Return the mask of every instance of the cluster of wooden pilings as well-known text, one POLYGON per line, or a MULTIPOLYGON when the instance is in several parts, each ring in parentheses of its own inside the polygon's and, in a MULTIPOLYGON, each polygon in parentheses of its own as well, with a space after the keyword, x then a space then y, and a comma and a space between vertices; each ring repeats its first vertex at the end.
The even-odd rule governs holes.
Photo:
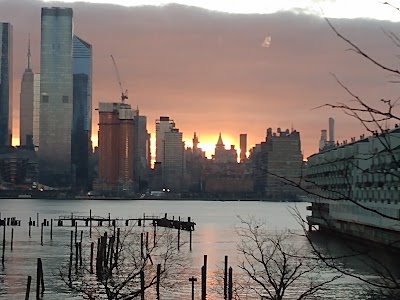
MULTIPOLYGON (((39 224, 39 214, 36 214, 36 220, 29 219, 28 225, 29 229, 29 237, 31 237, 31 227, 40 227, 40 242, 43 247, 44 243, 44 227, 50 227, 50 240, 53 240, 53 225, 54 221, 57 226, 70 226, 75 228, 70 231, 70 251, 68 269, 68 285, 72 287, 73 272, 78 273, 83 264, 82 251, 82 245, 83 231, 80 231, 80 239, 78 236, 78 225, 82 226, 89 227, 89 235, 92 239, 92 227, 103 225, 113 227, 113 235, 106 232, 98 238, 97 243, 90 241, 90 274, 95 274, 96 278, 100 280, 108 272, 112 272, 113 268, 117 266, 120 247, 120 229, 119 225, 131 226, 133 221, 138 226, 145 226, 146 221, 153 229, 154 245, 156 242, 156 227, 165 227, 177 229, 178 237, 178 251, 181 245, 180 236, 182 231, 188 231, 190 240, 189 245, 192 251, 192 234, 195 224, 190 217, 185 221, 179 217, 177 218, 168 219, 166 213, 164 217, 160 217, 142 215, 144 217, 123 219, 117 218, 111 218, 110 213, 107 218, 93 216, 91 210, 88 216, 78 216, 72 214, 68 216, 61 216, 55 219, 45 219, 39 224)), ((233 300, 233 289, 232 285, 233 281, 232 267, 228 267, 228 256, 225 256, 224 281, 224 299, 233 300)), ((37 262, 36 299, 40 299, 45 290, 43 274, 42 261, 38 257, 37 262)), ((3 247, 2 264, 4 265, 5 258, 6 238, 6 226, 20 226, 21 221, 14 218, 4 218, 0 224, 3 228, 3 247)), ((204 261, 201 270, 201 300, 206 300, 207 296, 207 255, 204 255, 204 261)), ((149 232, 141 232, 140 245, 142 259, 151 259, 146 252, 149 247, 149 232)), ((157 299, 160 299, 160 281, 161 265, 157 265, 157 276, 156 289, 157 299)), ((188 279, 191 284, 191 299, 195 300, 195 285, 197 278, 193 276, 188 279)), ((32 276, 28 276, 25 300, 28 300, 31 287, 32 276)), ((13 250, 14 227, 11 230, 11 237, 10 250, 13 250)), ((140 275, 141 287, 145 287, 144 286, 144 274, 142 270, 140 275)), ((141 288, 141 299, 144 299, 144 288, 141 288)))

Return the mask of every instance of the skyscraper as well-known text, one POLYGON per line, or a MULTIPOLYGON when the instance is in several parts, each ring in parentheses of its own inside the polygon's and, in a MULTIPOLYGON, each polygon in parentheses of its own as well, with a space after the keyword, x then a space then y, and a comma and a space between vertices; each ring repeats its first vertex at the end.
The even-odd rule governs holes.
POLYGON ((177 128, 173 128, 169 131, 164 133, 164 152, 163 179, 164 187, 172 190, 173 191, 179 191, 182 187, 182 183, 184 171, 184 143, 182 139, 183 135, 177 128))
POLYGON ((94 184, 95 189, 106 190, 114 190, 116 189, 128 191, 132 191, 134 187, 133 182, 134 177, 133 170, 133 147, 134 127, 133 123, 134 113, 129 104, 121 103, 105 103, 99 102, 99 180, 94 184))
POLYGON ((34 102, 34 85, 35 75, 32 71, 30 61, 31 57, 30 44, 30 38, 28 44, 27 61, 27 65, 23 74, 21 83, 20 102, 20 146, 33 146, 33 137, 34 135, 33 130, 34 102))
POLYGON ((12 67, 12 25, 9 23, 0 23, 0 146, 7 146, 11 145, 12 137, 12 67))
POLYGON ((139 111, 138 108, 135 112, 134 121, 134 145, 133 143, 134 151, 134 176, 136 183, 137 181, 140 185, 140 181, 148 181, 148 174, 150 167, 150 155, 149 151, 150 143, 149 134, 147 130, 147 117, 145 116, 139 115, 139 111))
POLYGON ((41 94, 40 113, 40 131, 39 164, 40 180, 42 183, 54 186, 68 186, 71 182, 71 139, 73 104, 72 47, 73 27, 72 21, 73 13, 71 8, 65 8, 54 7, 50 8, 42 8, 41 19, 41 71, 40 90, 41 94))
POLYGON ((164 153, 165 133, 171 131, 171 129, 175 127, 175 125, 174 121, 169 119, 169 117, 165 116, 161 116, 160 119, 156 120, 156 162, 164 163, 164 159, 165 155, 164 153))
POLYGON ((89 156, 92 150, 91 140, 92 110, 92 46, 80 38, 74 35, 73 40, 73 110, 72 133, 72 155, 73 177, 76 186, 82 188, 88 188, 89 182, 89 156))

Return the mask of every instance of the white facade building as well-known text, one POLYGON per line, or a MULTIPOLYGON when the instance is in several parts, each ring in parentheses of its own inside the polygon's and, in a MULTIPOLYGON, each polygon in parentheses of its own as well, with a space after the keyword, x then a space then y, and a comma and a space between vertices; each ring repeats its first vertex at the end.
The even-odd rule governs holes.
POLYGON ((310 225, 319 225, 320 228, 337 231, 382 243, 389 243, 397 239, 400 229, 400 168, 400 128, 396 128, 379 135, 372 136, 358 140, 352 139, 352 143, 344 143, 339 146, 327 149, 308 158, 308 167, 306 176, 307 188, 310 197, 312 214, 308 219, 310 225))

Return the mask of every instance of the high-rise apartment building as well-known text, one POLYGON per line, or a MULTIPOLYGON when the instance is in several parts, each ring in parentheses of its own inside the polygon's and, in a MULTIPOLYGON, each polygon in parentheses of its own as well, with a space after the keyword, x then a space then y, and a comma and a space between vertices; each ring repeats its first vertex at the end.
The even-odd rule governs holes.
POLYGON ((67 8, 52 7, 50 8, 42 8, 41 17, 41 72, 40 88, 41 92, 40 113, 40 132, 39 163, 40 181, 45 184, 53 186, 69 186, 71 183, 71 139, 73 104, 73 73, 72 52, 73 24, 72 20, 73 16, 73 12, 71 8, 67 8))
POLYGON ((105 103, 99 102, 99 144, 98 148, 99 154, 99 178, 95 185, 95 189, 110 190, 133 190, 134 186, 133 162, 134 118, 134 113, 129 104, 121 103, 105 103))
POLYGON ((9 23, 0 23, 0 146, 10 146, 12 141, 12 76, 13 72, 12 67, 12 25, 9 23))
POLYGON ((267 134, 266 141, 258 145, 253 149, 252 158, 252 162, 254 170, 255 182, 255 190, 268 199, 275 200, 295 200, 302 192, 294 186, 300 182, 302 173, 303 159, 301 148, 300 133, 295 130, 289 131, 289 129, 282 131, 279 127, 276 133, 273 133, 271 128, 267 128, 267 134))
POLYGON ((79 188, 86 188, 90 185, 89 172, 89 157, 92 151, 91 137, 92 117, 92 46, 81 38, 74 36, 73 39, 73 110, 72 133, 72 161, 73 181, 75 186, 79 188))
POLYGON ((182 139, 183 137, 182 133, 177 128, 173 128, 164 134, 164 154, 163 173, 163 177, 164 187, 172 190, 173 191, 179 191, 182 187, 182 183, 184 171, 184 143, 182 139))
POLYGON ((161 116, 160 119, 156 120, 156 162, 163 164, 164 162, 165 155, 164 150, 165 136, 165 132, 170 132, 173 127, 174 129, 175 125, 174 121, 169 119, 169 117, 165 116, 161 116))

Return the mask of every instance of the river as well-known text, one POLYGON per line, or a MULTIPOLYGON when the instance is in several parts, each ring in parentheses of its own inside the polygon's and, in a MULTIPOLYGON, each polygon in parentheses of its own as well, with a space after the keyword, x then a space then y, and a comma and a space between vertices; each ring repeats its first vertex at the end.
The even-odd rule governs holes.
MULTIPOLYGON (((0 199, 0 206, 1 218, 10 217, 15 217, 21 221, 21 226, 14 227, 14 236, 13 251, 10 251, 10 245, 11 227, 6 227, 6 238, 5 265, 0 270, 0 299, 23 299, 25 295, 27 276, 32 275, 31 299, 34 297, 37 258, 42 258, 46 290, 43 299, 79 299, 83 297, 69 291, 66 284, 62 282, 57 274, 62 262, 68 261, 69 253, 69 241, 71 226, 58 227, 54 222, 53 238, 50 242, 49 227, 44 227, 44 241, 42 246, 40 242, 40 227, 32 227, 31 239, 28 235, 28 223, 30 216, 34 221, 39 212, 40 223, 43 219, 55 219, 62 215, 88 215, 92 209, 92 215, 108 217, 109 212, 112 218, 138 218, 144 214, 162 216, 166 213, 171 217, 187 219, 189 216, 196 225, 193 234, 193 252, 188 252, 188 245, 184 245, 181 250, 188 255, 191 263, 186 274, 182 275, 187 284, 173 295, 163 296, 162 299, 190 299, 190 285, 188 278, 193 275, 198 278, 196 285, 196 299, 199 299, 200 281, 200 269, 203 263, 203 257, 206 253, 208 260, 208 269, 207 274, 211 277, 223 264, 225 254, 229 256, 229 262, 235 272, 238 272, 236 246, 239 239, 235 232, 234 227, 239 221, 238 216, 245 219, 251 216, 265 221, 271 232, 282 231, 286 229, 299 234, 295 242, 307 248, 307 241, 302 235, 302 229, 293 216, 290 210, 296 207, 303 217, 307 215, 306 207, 308 203, 269 202, 247 201, 195 201, 173 200, 158 201, 154 200, 61 200, 17 199, 0 199)), ((323 299, 361 299, 359 282, 351 278, 337 280, 331 286, 332 291, 323 295, 323 299)), ((207 298, 211 300, 222 299, 210 291, 207 298)), ((182 232, 182 240, 188 240, 188 232, 182 232)), ((361 272, 350 266, 348 268, 354 272, 361 272)), ((332 274, 325 272, 327 276, 332 274)))

